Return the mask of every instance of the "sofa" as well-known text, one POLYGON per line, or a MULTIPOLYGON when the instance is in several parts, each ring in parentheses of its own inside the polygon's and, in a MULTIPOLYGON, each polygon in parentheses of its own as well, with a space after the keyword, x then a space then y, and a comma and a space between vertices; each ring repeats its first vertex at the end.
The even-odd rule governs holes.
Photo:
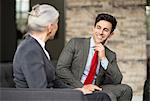
POLYGON ((14 88, 15 86, 15 84, 13 80, 13 72, 12 63, 0 63, 0 87, 1 87, 5 88, 3 87, 8 88, 6 87, 10 88, 14 88))
POLYGON ((147 79, 144 84, 143 97, 143 101, 150 101, 150 79, 147 79))
POLYGON ((13 74, 12 63, 0 63, 0 101, 86 101, 86 99, 83 94, 79 91, 70 89, 54 89, 42 88, 36 89, 38 88, 15 88, 15 83, 13 81, 13 74))
POLYGON ((67 89, 37 89, 21 88, 0 88, 0 101, 85 101, 85 99, 81 92, 75 90, 67 89))

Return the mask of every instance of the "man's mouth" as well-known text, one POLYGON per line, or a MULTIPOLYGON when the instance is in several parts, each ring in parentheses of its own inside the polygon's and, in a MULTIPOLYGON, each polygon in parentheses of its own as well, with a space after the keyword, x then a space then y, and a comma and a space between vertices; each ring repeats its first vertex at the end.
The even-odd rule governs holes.
POLYGON ((98 39, 102 40, 104 37, 100 36, 98 36, 98 39))

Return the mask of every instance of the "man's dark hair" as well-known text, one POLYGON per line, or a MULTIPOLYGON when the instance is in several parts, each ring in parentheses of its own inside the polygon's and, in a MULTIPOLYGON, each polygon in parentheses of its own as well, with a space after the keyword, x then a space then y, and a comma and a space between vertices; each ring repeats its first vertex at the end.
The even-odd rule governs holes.
POLYGON ((102 14, 98 14, 96 18, 94 26, 96 26, 97 22, 99 22, 101 20, 105 20, 111 23, 112 24, 112 28, 111 32, 113 32, 115 30, 117 23, 116 18, 111 15, 104 13, 100 13, 102 14))

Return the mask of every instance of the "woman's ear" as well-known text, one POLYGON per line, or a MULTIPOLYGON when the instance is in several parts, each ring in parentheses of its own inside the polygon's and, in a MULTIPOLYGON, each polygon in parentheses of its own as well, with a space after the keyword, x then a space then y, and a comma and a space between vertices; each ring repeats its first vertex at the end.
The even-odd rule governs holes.
POLYGON ((52 32, 52 29, 53 25, 52 24, 48 24, 47 28, 47 32, 50 33, 52 32))

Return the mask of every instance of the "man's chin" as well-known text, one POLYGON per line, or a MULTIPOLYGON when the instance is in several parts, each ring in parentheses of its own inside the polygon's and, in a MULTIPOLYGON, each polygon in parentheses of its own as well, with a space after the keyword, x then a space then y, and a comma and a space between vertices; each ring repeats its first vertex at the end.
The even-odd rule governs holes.
POLYGON ((103 44, 106 42, 104 41, 97 41, 96 44, 101 44, 99 43, 103 44))

